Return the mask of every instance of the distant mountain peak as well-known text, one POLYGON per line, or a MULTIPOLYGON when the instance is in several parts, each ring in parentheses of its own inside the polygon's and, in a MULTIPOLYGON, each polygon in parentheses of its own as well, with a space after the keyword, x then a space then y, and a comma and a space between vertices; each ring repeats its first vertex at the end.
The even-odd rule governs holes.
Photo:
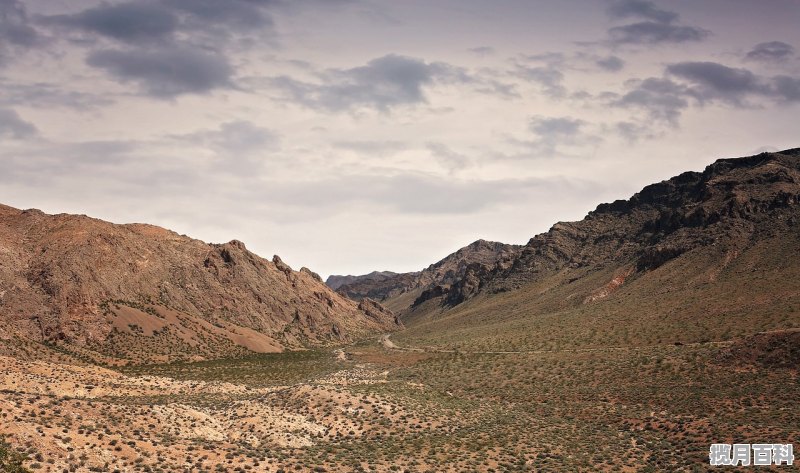
POLYGON ((408 298, 394 309, 402 311, 407 309, 429 290, 439 293, 443 291, 442 287, 447 287, 464 275, 470 265, 474 264, 491 266, 502 260, 507 259, 521 248, 520 246, 478 239, 419 272, 399 273, 374 272, 363 276, 353 277, 331 277, 343 279, 328 279, 328 284, 342 294, 355 300, 360 300, 367 297, 382 301, 413 292, 415 297, 408 298))

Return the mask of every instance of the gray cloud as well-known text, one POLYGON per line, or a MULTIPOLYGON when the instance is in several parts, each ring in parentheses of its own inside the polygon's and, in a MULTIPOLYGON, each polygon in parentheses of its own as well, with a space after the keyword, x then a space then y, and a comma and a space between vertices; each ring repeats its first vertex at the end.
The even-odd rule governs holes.
MULTIPOLYGON (((599 190, 610 195, 644 175, 681 168, 692 159, 667 150, 701 146, 710 153, 728 153, 724 139, 670 129, 690 109, 693 124, 713 115, 716 126, 745 123, 764 136, 743 138, 744 147, 791 142, 791 126, 769 125, 789 122, 797 107, 774 107, 800 101, 796 51, 752 45, 777 38, 794 44, 791 22, 782 15, 752 15, 753 29, 743 34, 733 22, 689 1, 678 5, 661 0, 613 3, 610 23, 603 10, 614 0, 591 5, 579 13, 553 7, 523 8, 521 2, 459 8, 456 28, 452 12, 428 2, 390 2, 381 6, 401 20, 391 26, 365 17, 364 10, 382 2, 359 2, 341 11, 322 0, 89 0, 62 2, 0 0, 0 5, 28 5, 32 21, 18 8, 15 30, 0 26, 1 41, 15 59, 0 81, 0 108, 19 112, 0 116, 0 139, 4 144, 0 179, 7 201, 59 211, 76 211, 113 219, 155 221, 202 238, 247 231, 239 237, 279 252, 290 247, 305 264, 319 264, 309 256, 318 233, 332 236, 326 244, 341 253, 354 250, 360 264, 407 264, 380 259, 390 244, 402 243, 400 250, 429 247, 430 234, 473 234, 492 230, 499 239, 523 240, 552 217, 578 215, 599 190), (705 26, 730 42, 682 43, 680 29, 705 26), (743 59, 751 49, 759 54, 716 68, 679 63, 725 57, 743 59), (763 107, 767 110, 724 114, 703 106, 763 107), (40 22, 35 14, 68 13, 73 23, 40 22), (252 75, 253 94, 226 93, 245 84, 242 75, 252 75), (652 24, 668 33, 631 33, 640 23, 652 24), (585 46, 576 43, 597 31, 607 42, 585 46), (146 95, 169 99, 184 94, 207 94, 166 103, 149 100, 146 95), (106 28, 109 19, 136 23, 120 30, 106 28), (663 44, 663 54, 647 54, 641 44, 663 44), (604 183, 593 188, 569 185, 583 178, 604 183), (351 242, 370 228, 369 244, 351 242), (523 93, 537 95, 533 100, 503 100, 523 93), (176 51, 192 51, 198 59, 170 56, 176 51), (148 24, 150 16, 173 19, 159 25, 148 24), (122 19, 120 5, 140 13, 122 19), (527 206, 533 218, 514 223, 527 206), (621 28, 616 43, 606 31, 611 27, 621 28), (360 247, 384 245, 365 257, 360 247), (553 194, 576 203, 551 203, 553 194), (471 130, 468 140, 447 140, 471 130), (501 26, 490 20, 500 15, 509 20, 501 26), (659 142, 626 144, 657 136, 659 142), (642 81, 622 82, 640 72, 642 81), (612 172, 625 162, 625 176, 612 172), (544 181, 524 179, 530 175, 547 176, 544 181), (562 52, 521 57, 546 50, 562 52), (384 55, 394 50, 410 56, 384 55), (374 226, 374 215, 386 217, 374 226)), ((756 7, 731 7, 742 14, 756 7)))
POLYGON ((538 84, 542 87, 542 91, 547 95, 554 98, 561 98, 565 96, 566 90, 562 83, 565 75, 553 65, 530 67, 531 66, 517 65, 516 75, 528 81, 538 84))
POLYGON ((425 145, 432 155, 447 169, 452 173, 460 169, 467 167, 471 164, 470 158, 453 150, 445 144, 436 142, 430 142, 425 145))
POLYGON ((210 132, 206 134, 208 142, 221 150, 233 153, 243 153, 247 154, 267 150, 273 150, 278 147, 279 139, 278 135, 270 129, 258 126, 248 121, 239 120, 221 124, 219 131, 210 132))
POLYGON ((684 79, 693 86, 692 92, 695 97, 701 100, 721 99, 740 106, 744 98, 751 94, 769 95, 769 87, 764 81, 749 70, 737 68, 733 68, 712 62, 683 62, 667 66, 666 73, 676 77, 684 79))
MULTIPOLYGON (((642 80, 631 80, 626 83, 629 89, 624 95, 606 94, 611 106, 626 108, 640 108, 647 112, 649 119, 676 127, 682 112, 693 103, 700 105, 715 103, 722 103, 741 108, 756 106, 759 101, 767 100, 779 104, 787 104, 800 102, 800 78, 785 76, 764 77, 742 68, 734 68, 712 62, 682 62, 669 65, 665 68, 665 76, 660 78, 653 77, 642 80)), ((632 136, 637 130, 624 124, 619 130, 623 136, 632 136)))
POLYGON ((48 16, 42 19, 43 23, 61 26, 99 35, 125 43, 134 44, 171 40, 179 24, 177 15, 162 4, 138 1, 133 1, 117 4, 104 4, 84 10, 76 14, 48 16))
POLYGON ((273 21, 266 9, 277 4, 271 1, 247 0, 231 0, 224 2, 209 0, 158 0, 128 1, 119 3, 103 3, 72 14, 42 15, 37 18, 40 24, 82 34, 77 44, 93 46, 108 44, 96 41, 101 38, 113 40, 129 47, 125 49, 96 49, 88 52, 87 65, 103 69, 118 81, 138 83, 142 93, 159 98, 171 98, 184 94, 201 94, 218 88, 231 86, 232 67, 225 53, 234 47, 239 50, 255 43, 255 33, 273 33, 273 21), (235 44, 231 43, 232 38, 239 41, 235 44))
POLYGON ((40 21, 44 24, 53 25, 97 35, 132 45, 149 45, 155 43, 173 41, 178 33, 190 32, 195 36, 209 35, 216 39, 227 38, 238 33, 265 30, 271 31, 273 26, 272 18, 264 8, 275 3, 246 0, 230 0, 223 2, 212 0, 181 0, 141 1, 137 0, 114 4, 105 3, 73 14, 54 15, 41 17, 40 21))
POLYGON ((599 69, 603 71, 614 72, 622 70, 626 62, 616 55, 602 56, 589 52, 579 52, 568 54, 557 52, 547 52, 539 54, 520 56, 521 61, 516 64, 516 68, 509 73, 526 81, 538 84, 545 95, 555 99, 562 99, 566 97, 582 101, 591 95, 585 91, 570 91, 563 85, 565 78, 565 72, 580 73, 595 72, 599 69))
POLYGON ((627 141, 631 143, 637 142, 643 139, 654 139, 657 135, 650 127, 645 124, 641 124, 628 121, 621 121, 614 124, 611 129, 622 137, 627 141))
POLYGON ((772 95, 786 102, 800 102, 800 78, 796 78, 780 75, 782 76, 776 76, 772 78, 772 95))
POLYGON ((753 49, 746 54, 745 59, 747 60, 763 62, 784 62, 792 58, 795 50, 794 47, 789 44, 779 41, 771 41, 757 44, 753 49))
POLYGON ((697 27, 676 25, 664 23, 645 21, 611 28, 609 31, 612 43, 619 44, 647 44, 672 43, 678 43, 702 41, 710 35, 709 31, 697 27))
POLYGON ((530 130, 540 136, 545 137, 561 138, 566 137, 573 137, 579 134, 585 122, 582 120, 569 117, 544 117, 538 116, 531 119, 529 125, 530 130))
POLYGON ((503 82, 493 79, 477 79, 476 77, 475 82, 476 87, 475 90, 480 93, 491 95, 501 98, 509 99, 516 98, 520 98, 520 95, 517 89, 517 84, 503 82))
POLYGON ((30 47, 34 46, 40 42, 41 38, 37 31, 29 24, 29 20, 26 9, 23 3, 17 0, 0 0, 0 44, 5 43, 15 46, 30 47))
POLYGON ((185 12, 193 18, 207 24, 214 24, 223 23, 229 26, 245 29, 255 29, 270 28, 274 25, 272 19, 262 7, 274 3, 265 1, 231 0, 223 2, 216 0, 165 0, 166 4, 181 12, 185 12))
POLYGON ((239 120, 223 123, 217 130, 207 130, 184 135, 178 135, 173 137, 214 149, 215 151, 229 155, 245 155, 267 151, 272 151, 278 148, 279 138, 277 134, 271 130, 254 124, 248 121, 239 120))
POLYGON ((12 53, 17 53, 43 44, 44 40, 37 30, 31 26, 26 9, 23 3, 17 0, 0 0, 0 66, 7 63, 12 53))
POLYGON ((280 138, 278 134, 267 128, 258 126, 248 121, 239 120, 224 123, 214 130, 205 130, 183 135, 174 135, 170 137, 181 142, 185 145, 197 146, 212 150, 215 154, 215 160, 210 164, 215 170, 235 175, 257 177, 263 169, 269 156, 280 148, 280 138))
POLYGON ((564 53, 560 52, 555 52, 549 51, 544 53, 524 55, 524 59, 545 64, 549 66, 554 66, 563 64, 566 61, 567 57, 564 53))
POLYGON ((632 80, 627 83, 631 90, 621 96, 615 96, 610 105, 624 108, 635 107, 645 109, 651 119, 677 126, 681 112, 690 105, 687 97, 691 95, 686 87, 668 79, 660 78, 649 78, 642 80, 632 80))
POLYGON ((101 50, 90 53, 87 59, 87 64, 104 70, 119 80, 125 82, 133 82, 139 85, 143 93, 158 98, 171 98, 184 94, 199 94, 223 87, 232 87, 232 69, 225 57, 215 53, 179 47, 169 47, 156 50, 101 50))
POLYGON ((617 18, 638 17, 647 19, 662 23, 669 23, 678 19, 678 15, 673 12, 662 10, 657 7, 650 1, 638 0, 622 0, 614 2, 607 11, 610 16, 617 18))
POLYGON ((303 82, 284 75, 270 80, 272 86, 283 92, 286 98, 306 107, 336 112, 364 107, 386 112, 398 106, 428 103, 424 91, 424 87, 442 83, 467 83, 473 81, 463 70, 445 63, 437 62, 428 63, 419 59, 393 54, 370 60, 366 65, 349 69, 333 69, 320 73, 320 83, 303 82))
POLYGON ((691 93, 701 101, 721 100, 737 106, 750 106, 746 99, 753 98, 767 98, 779 104, 786 104, 800 101, 800 78, 782 75, 771 77, 765 77, 757 75, 746 69, 734 68, 711 62, 683 62, 668 66, 666 71, 671 75, 685 79, 691 86, 691 93))
POLYGON ((13 106, 22 105, 31 107, 52 108, 71 108, 79 110, 85 110, 110 104, 114 101, 98 93, 93 94, 83 92, 64 90, 62 85, 42 82, 24 83, 15 83, 0 79, 0 87, 4 91, 0 98, 0 106, 13 106))
POLYGON ((15 110, 0 108, 0 138, 22 139, 35 135, 37 131, 36 127, 32 124, 22 119, 15 110))
POLYGON ((168 6, 174 9, 180 18, 180 35, 194 43, 198 42, 218 48, 225 47, 229 50, 239 50, 275 44, 276 31, 274 21, 270 11, 284 4, 278 1, 236 0, 219 1, 215 0, 162 0, 168 6))
POLYGON ((596 65, 602 69, 611 72, 616 72, 622 70, 625 64, 625 62, 620 58, 614 55, 601 58, 597 59, 595 62, 596 65))
POLYGON ((481 46, 477 47, 469 48, 468 51, 480 56, 487 56, 495 54, 495 48, 488 46, 481 46))
POLYGON ((710 32, 702 28, 676 24, 679 17, 677 13, 660 9, 652 2, 644 0, 621 0, 616 2, 609 7, 608 12, 611 17, 620 19, 634 17, 644 19, 642 21, 614 27, 608 30, 611 43, 618 45, 631 44, 652 45, 664 43, 678 43, 702 41, 709 36, 710 32))
POLYGON ((548 158, 558 156, 566 156, 574 153, 579 147, 598 143, 603 140, 588 131, 589 123, 583 120, 568 116, 556 117, 535 116, 530 118, 528 128, 534 138, 521 140, 515 139, 508 140, 513 144, 525 150, 522 154, 507 156, 497 156, 503 158, 524 159, 534 157, 543 157, 548 158))

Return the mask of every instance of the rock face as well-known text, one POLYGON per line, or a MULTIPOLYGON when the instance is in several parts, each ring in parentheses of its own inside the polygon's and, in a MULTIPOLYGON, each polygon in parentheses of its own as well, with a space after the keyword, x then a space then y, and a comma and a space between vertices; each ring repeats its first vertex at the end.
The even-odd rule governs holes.
POLYGON ((399 274, 389 271, 374 271, 368 274, 356 276, 352 275, 340 276, 342 275, 330 275, 325 282, 332 290, 337 290, 344 285, 351 285, 355 283, 366 281, 375 282, 379 282, 398 275, 399 274))
POLYGON ((365 309, 327 288, 316 274, 305 268, 295 271, 275 256, 270 262, 248 251, 243 243, 235 240, 224 244, 207 244, 155 226, 140 224, 118 225, 78 215, 47 215, 37 210, 20 210, 0 205, 0 334, 6 339, 21 337, 37 341, 86 348, 130 359, 139 347, 143 356, 152 355, 167 359, 197 355, 211 357, 246 351, 271 351, 339 342, 374 332, 399 328, 393 314, 375 303, 365 309))
POLYGON ((387 277, 373 278, 358 277, 351 282, 343 284, 337 288, 337 292, 353 300, 359 301, 364 298, 369 298, 380 301, 383 301, 402 294, 415 287, 419 276, 418 272, 400 273, 387 277))
POLYGON ((728 258, 734 258, 758 231, 797 231, 800 215, 800 148, 776 153, 766 153, 744 158, 718 160, 701 172, 687 172, 666 181, 648 186, 629 199, 600 205, 582 221, 555 224, 548 232, 534 237, 510 259, 502 259, 492 267, 468 266, 445 294, 441 294, 443 305, 456 305, 482 292, 493 293, 509 291, 564 271, 583 270, 582 274, 602 268, 621 268, 614 280, 586 301, 607 295, 628 278, 653 270, 686 253, 702 247, 713 245, 724 247, 728 258))
POLYGON ((489 270, 498 264, 501 266, 512 260, 519 250, 520 246, 482 240, 478 240, 460 249, 441 260, 418 272, 396 274, 392 273, 370 273, 340 285, 336 291, 352 299, 372 298, 379 301, 396 300, 405 295, 414 295, 395 307, 403 310, 410 305, 419 304, 433 297, 448 293, 451 285, 475 271, 489 270))

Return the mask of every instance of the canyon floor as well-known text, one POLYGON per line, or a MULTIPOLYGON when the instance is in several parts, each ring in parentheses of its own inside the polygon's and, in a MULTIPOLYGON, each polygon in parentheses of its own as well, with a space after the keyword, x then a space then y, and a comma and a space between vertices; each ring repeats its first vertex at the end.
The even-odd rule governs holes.
POLYGON ((708 471, 708 450, 710 443, 756 442, 795 443, 800 433, 798 363, 793 363, 800 330, 785 330, 734 341, 581 349, 487 351, 416 346, 404 333, 373 338, 341 349, 264 354, 226 360, 106 368, 84 363, 66 352, 32 361, 0 356, 0 433, 5 436, 0 454, 10 466, 17 458, 25 471, 397 471, 420 472, 463 471, 500 472, 529 471, 708 471))

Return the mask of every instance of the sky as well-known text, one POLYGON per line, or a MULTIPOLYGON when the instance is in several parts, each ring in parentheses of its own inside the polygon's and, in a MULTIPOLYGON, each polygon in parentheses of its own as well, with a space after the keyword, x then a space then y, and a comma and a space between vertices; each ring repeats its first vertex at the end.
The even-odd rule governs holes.
POLYGON ((0 203, 52 213, 84 214, 117 223, 148 222, 212 243, 240 240, 256 253, 270 259, 274 253, 296 269, 304 265, 323 275, 419 270, 478 238, 521 244, 559 221, 579 220, 600 203, 628 197, 647 185, 689 170, 699 171, 716 159, 800 147, 800 2, 795 0, 553 1, 521 0, 136 0, 132 1, 0 0, 0 203))

